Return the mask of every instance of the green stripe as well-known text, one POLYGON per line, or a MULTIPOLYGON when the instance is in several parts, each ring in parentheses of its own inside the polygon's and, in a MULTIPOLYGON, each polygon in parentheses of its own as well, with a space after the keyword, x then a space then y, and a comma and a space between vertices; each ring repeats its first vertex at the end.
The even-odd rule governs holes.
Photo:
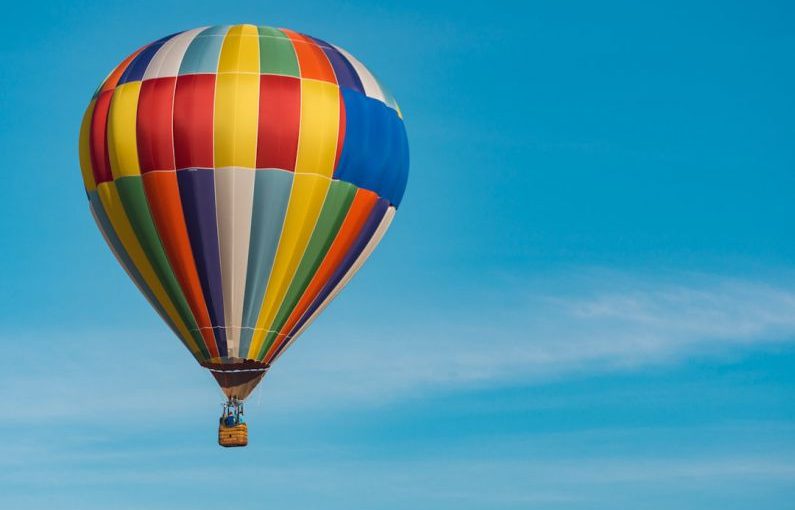
POLYGON ((204 356, 209 359, 209 354, 196 322, 180 286, 173 272, 163 248, 151 215, 144 190, 141 176, 125 176, 114 181, 123 205, 134 231, 158 278, 175 306, 178 313, 183 320, 204 356))
POLYGON ((108 242, 116 253, 121 264, 125 269, 147 299, 168 326, 187 348, 193 352, 186 342, 180 336, 177 328, 140 273, 114 230, 100 199, 96 191, 88 192, 90 206, 93 210, 96 216, 99 227, 104 233, 108 242))
POLYGON ((274 74, 300 77, 299 67, 296 54, 291 41, 284 33, 276 28, 258 26, 260 46, 260 73, 265 74, 274 74))
POLYGON ((340 229, 357 191, 356 185, 341 181, 332 181, 325 201, 315 228, 303 257, 283 301, 266 337, 257 359, 261 359, 275 340, 278 332, 287 320, 314 276, 340 229))

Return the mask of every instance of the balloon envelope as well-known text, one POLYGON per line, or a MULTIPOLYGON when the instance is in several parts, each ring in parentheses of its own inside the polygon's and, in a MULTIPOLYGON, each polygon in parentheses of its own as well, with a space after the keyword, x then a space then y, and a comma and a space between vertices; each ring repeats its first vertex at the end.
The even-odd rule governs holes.
POLYGON ((358 270, 384 235, 402 198, 408 175, 408 146, 400 108, 369 70, 346 51, 320 40, 285 29, 238 25, 205 27, 167 36, 139 49, 119 64, 98 88, 85 112, 80 135, 80 161, 90 207, 99 229, 124 269, 171 329, 201 364, 209 369, 229 397, 245 398, 261 379, 270 364, 300 335, 358 270))

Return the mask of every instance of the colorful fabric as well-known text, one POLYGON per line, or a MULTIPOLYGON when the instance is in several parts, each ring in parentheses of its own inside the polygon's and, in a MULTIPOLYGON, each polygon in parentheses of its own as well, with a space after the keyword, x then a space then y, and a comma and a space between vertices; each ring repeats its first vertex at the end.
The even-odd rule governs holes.
POLYGON ((100 84, 85 113, 80 134, 80 158, 90 209, 102 234, 124 269, 172 330, 200 362, 235 364, 247 359, 269 364, 309 325, 358 270, 384 235, 404 193, 408 172, 408 144, 400 110, 372 73, 347 52, 320 40, 285 29, 240 25, 199 28, 165 37, 131 54, 100 84))

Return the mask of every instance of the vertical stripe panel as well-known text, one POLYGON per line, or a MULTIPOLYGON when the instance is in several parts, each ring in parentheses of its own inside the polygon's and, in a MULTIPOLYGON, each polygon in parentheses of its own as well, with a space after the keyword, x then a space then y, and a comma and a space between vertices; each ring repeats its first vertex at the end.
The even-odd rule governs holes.
POLYGON ((264 299, 258 317, 250 348, 247 357, 255 356, 261 348, 265 333, 281 303, 305 250, 314 229, 330 183, 327 177, 311 174, 296 174, 294 179, 282 233, 264 299))
POLYGON ((345 103, 346 121, 345 141, 339 163, 335 173, 335 178, 356 184, 358 186, 375 191, 380 194, 379 179, 386 155, 383 146, 387 137, 379 113, 386 108, 382 103, 347 89, 343 89, 342 94, 345 103))
POLYGON ((337 140, 333 170, 333 175, 335 175, 339 164, 344 145, 347 127, 347 118, 344 100, 342 93, 342 89, 340 89, 339 98, 339 123, 337 140))
POLYGON ((143 80, 164 77, 173 77, 178 75, 181 63, 189 46, 193 40, 205 28, 198 28, 181 33, 166 41, 152 59, 143 76, 143 80))
POLYGON ((367 96, 378 100, 382 102, 386 103, 386 97, 380 85, 372 73, 359 61, 349 53, 343 49, 337 46, 333 46, 351 65, 358 76, 364 90, 364 92, 367 96))
POLYGON ((238 356, 246 356, 251 343, 252 335, 263 300, 284 223, 285 214, 287 209, 293 178, 293 173, 279 170, 256 170, 256 177, 252 215, 251 238, 249 250, 243 318, 239 346, 236 351, 238 356))
POLYGON ((215 340, 214 333, 194 261, 182 207, 177 179, 175 170, 174 171, 150 172, 143 175, 143 183, 150 211, 173 272, 184 294, 193 315, 201 331, 202 336, 212 356, 217 357, 221 351, 215 340))
POLYGON ((179 74, 182 75, 196 73, 217 73, 219 57, 224 39, 229 26, 214 26, 206 29, 194 38, 186 51, 179 68, 179 74))
POLYGON ((285 76, 267 75, 261 75, 260 80, 259 114, 256 168, 274 168, 292 171, 295 167, 298 146, 301 105, 301 83, 299 79, 285 76))
POLYGON ((216 168, 237 166, 251 169, 255 168, 256 160, 257 129, 258 119, 258 108, 254 105, 258 105, 259 83, 259 75, 245 74, 218 74, 217 79, 217 88, 215 100, 214 143, 215 164, 216 168))
POLYGON ((339 86, 357 91, 363 94, 365 93, 364 88, 358 75, 349 61, 334 47, 317 38, 312 38, 322 49, 332 66, 339 86))
POLYGON ((143 80, 146 71, 153 58, 163 45, 167 41, 173 37, 173 34, 158 40, 142 49, 129 64, 120 77, 118 83, 121 84, 133 81, 139 81, 143 80))
POLYGON ((237 25, 230 28, 224 41, 218 66, 218 73, 259 73, 260 62, 259 59, 259 34, 257 28, 252 25, 237 25))
POLYGON ((225 324, 226 328, 226 340, 230 350, 236 351, 240 340, 240 326, 242 322, 251 227, 252 212, 255 178, 255 171, 243 168, 228 168, 218 168, 214 171, 215 181, 217 225, 219 240, 225 324))
POLYGON ((141 173, 157 170, 175 170, 172 118, 173 113, 174 90, 177 78, 169 77, 149 80, 142 83, 139 97, 137 127, 137 141, 141 173))
POLYGON ((108 90, 100 93, 95 104, 91 122, 90 135, 90 157, 95 183, 98 184, 112 180, 112 174, 110 168, 109 156, 107 146, 107 119, 113 90, 108 90))
POLYGON ((283 28, 282 31, 292 42, 298 59, 301 77, 305 79, 319 80, 335 84, 337 83, 335 78, 334 71, 331 64, 323 51, 315 42, 303 35, 283 28))
POLYGON ((136 132, 137 110, 141 82, 130 82, 121 85, 114 90, 109 113, 107 132, 109 151, 109 158, 112 174, 115 179, 125 176, 140 175, 136 132))
POLYGON ((333 298, 353 277, 361 268, 384 237, 394 218, 396 211, 395 206, 390 206, 384 214, 375 232, 367 243, 365 247, 356 259, 352 266, 345 274, 341 281, 332 292, 329 298, 333 298))
POLYGON ((349 182, 361 187, 372 190, 397 206, 402 198, 408 171, 408 145, 402 120, 398 118, 394 111, 379 101, 369 98, 349 89, 342 89, 345 115, 344 140, 338 164, 334 174, 335 178, 349 182))
POLYGON ((258 109, 259 95, 259 33, 253 25, 238 25, 230 28, 224 40, 219 59, 215 103, 214 136, 214 151, 217 225, 218 225, 227 344, 232 351, 236 351, 239 344, 244 302, 254 194, 258 120, 258 109))
POLYGON ((101 86, 97 93, 107 90, 112 90, 118 85, 121 78, 128 68, 130 64, 146 47, 142 47, 129 56, 110 73, 101 86))
POLYGON ((176 171, 179 188, 179 193, 191 248, 202 291, 209 315, 213 333, 220 353, 223 357, 227 352, 223 300, 219 244, 216 220, 214 173, 213 169, 188 169, 176 171))
POLYGON ((216 78, 214 74, 181 75, 177 79, 174 102, 173 134, 174 139, 175 164, 177 169, 190 168, 212 168, 214 159, 213 152, 213 116, 216 78))
POLYGON ((92 120, 95 103, 95 100, 92 99, 86 109, 81 124, 79 138, 79 158, 82 176, 87 193, 93 192, 96 188, 96 183, 94 179, 93 170, 91 163, 91 148, 90 144, 92 120))
POLYGON ((215 168, 232 167, 255 168, 256 156, 258 109, 251 106, 258 104, 259 94, 259 41, 257 29, 249 24, 231 27, 224 41, 219 61, 215 105, 214 135, 215 145, 215 168))
POLYGON ((405 128, 402 120, 394 115, 387 116, 390 143, 386 164, 381 181, 382 196, 390 201, 396 207, 400 205, 407 185, 409 166, 408 142, 405 128))
POLYGON ((329 177, 333 176, 339 129, 340 103, 338 86, 329 83, 310 80, 301 80, 301 111, 298 149, 295 172, 313 173, 329 177))
POLYGON ((286 76, 299 77, 300 75, 297 58, 292 43, 280 30, 268 27, 258 27, 260 38, 260 73, 265 74, 272 74, 286 76))

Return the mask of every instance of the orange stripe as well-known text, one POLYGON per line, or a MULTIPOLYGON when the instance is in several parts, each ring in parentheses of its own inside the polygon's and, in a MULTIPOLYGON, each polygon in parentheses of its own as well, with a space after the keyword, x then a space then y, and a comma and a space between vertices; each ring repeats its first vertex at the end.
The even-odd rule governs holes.
POLYGON ((313 41, 302 35, 287 29, 281 29, 284 34, 290 39, 293 44, 299 63, 301 78, 315 79, 329 82, 337 84, 334 71, 328 59, 322 49, 313 41))
POLYGON ((119 80, 131 61, 147 46, 140 48, 121 62, 112 72, 105 81, 101 87, 100 92, 114 89, 118 83, 119 80))
POLYGON ((286 340, 286 336, 300 319, 318 295, 348 253, 370 215, 371 211, 378 199, 377 194, 368 190, 358 189, 343 223, 325 257, 299 301, 266 354, 264 361, 269 364, 281 344, 286 340))
POLYGON ((147 198, 158 233, 176 277, 184 293, 189 306, 201 330, 201 334, 212 357, 219 356, 212 325, 202 291, 189 240, 183 214, 176 175, 176 171, 162 171, 143 174, 143 180, 147 198))

